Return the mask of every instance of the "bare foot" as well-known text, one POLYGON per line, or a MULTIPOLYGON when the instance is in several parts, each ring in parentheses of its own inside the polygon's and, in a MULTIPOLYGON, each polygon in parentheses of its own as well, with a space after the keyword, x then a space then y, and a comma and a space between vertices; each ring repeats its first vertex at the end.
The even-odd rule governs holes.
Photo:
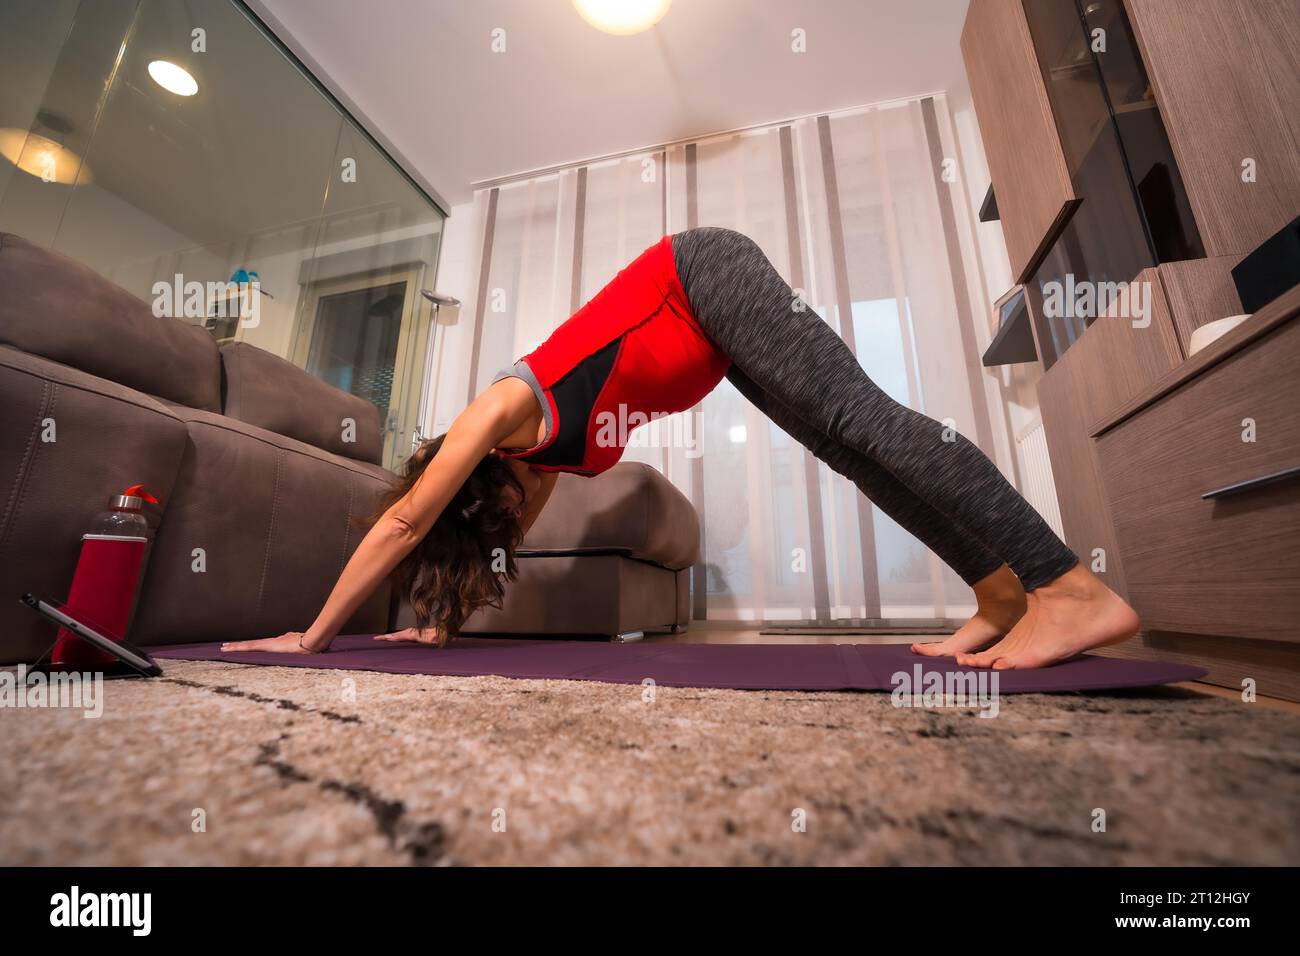
POLYGON ((911 648, 914 653, 932 657, 951 656, 983 649, 1007 634, 1026 612, 1026 596, 1016 575, 1005 565, 973 585, 977 601, 977 612, 951 636, 942 641, 933 643, 912 643, 911 648))
POLYGON ((991 667, 995 670, 1037 668, 1060 662, 1086 651, 1124 641, 1138 632, 1140 622, 1136 612, 1080 563, 1052 582, 1029 593, 1029 610, 1004 639, 982 653, 959 653, 956 660, 963 666, 991 667))

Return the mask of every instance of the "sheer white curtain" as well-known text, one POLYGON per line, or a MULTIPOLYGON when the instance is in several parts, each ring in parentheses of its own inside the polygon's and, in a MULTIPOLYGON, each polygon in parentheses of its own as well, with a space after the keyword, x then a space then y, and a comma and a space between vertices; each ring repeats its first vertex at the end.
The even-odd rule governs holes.
MULTIPOLYGON (((1002 416, 990 412, 974 331, 983 293, 972 248, 972 222, 955 164, 951 123, 942 94, 704 138, 495 186, 475 197, 483 221, 477 302, 466 304, 473 318, 470 395, 541 340, 641 251, 665 234, 700 225, 730 226, 752 237, 808 303, 853 349, 866 372, 895 399, 949 424, 990 453, 1008 445, 1002 416)), ((973 599, 956 575, 858 492, 756 411, 725 380, 698 408, 638 432, 624 459, 645 461, 663 472, 696 504, 704 525, 704 558, 693 578, 695 616, 719 620, 831 620, 954 616, 968 610, 973 599)))

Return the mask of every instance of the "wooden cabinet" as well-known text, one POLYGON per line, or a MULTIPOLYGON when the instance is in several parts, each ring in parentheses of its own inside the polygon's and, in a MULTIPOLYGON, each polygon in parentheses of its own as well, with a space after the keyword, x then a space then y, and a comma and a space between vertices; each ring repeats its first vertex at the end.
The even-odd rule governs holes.
POLYGON ((970 0, 961 46, 1013 272, 1025 288, 1039 357, 1045 365, 1038 396, 1067 543, 1089 564, 1104 554, 1106 582, 1132 602, 1145 623, 1140 636, 1106 653, 1175 659, 1207 667, 1210 680, 1232 686, 1255 677, 1261 692, 1300 700, 1300 476, 1300 286, 1200 352, 1189 354, 1192 333, 1204 324, 1242 311, 1229 270, 1300 211, 1300 0, 970 0), (1140 282, 1150 293, 1151 325, 1044 310, 1047 289, 1121 281, 1140 282), (1254 442, 1241 441, 1250 420, 1259 431, 1254 442))
MULTIPOLYGON (((1096 566, 1101 576, 1117 593, 1126 594, 1126 557, 1114 530, 1110 503, 1105 496, 1090 426, 1140 394, 1181 363, 1182 357, 1158 270, 1153 268, 1138 275, 1150 312, 1150 324, 1135 326, 1132 320, 1112 313, 1094 322, 1082 337, 1039 380, 1038 394, 1066 542, 1090 567, 1099 556, 1096 566)), ((1034 318, 1044 307, 1037 290, 1028 289, 1028 305, 1034 318)), ((1037 334, 1043 323, 1034 321, 1037 334)))
POLYGON ((1149 629, 1300 643, 1300 549, 1295 546, 1300 524, 1300 418, 1295 413, 1300 382, 1300 319, 1291 319, 1284 326, 1231 354, 1102 434, 1096 443, 1101 474, 1125 568, 1128 598, 1149 629))
MULTIPOLYGON (((1300 214, 1300 0, 970 0, 961 46, 1013 273, 1019 283, 1044 282, 1071 272, 1076 278, 1126 279, 1153 265, 1169 269, 1166 286, 1185 279, 1191 290, 1212 295, 1170 295, 1174 321, 1184 348, 1196 327, 1240 310, 1229 271, 1245 255, 1300 214)), ((1039 352, 1048 366, 1058 356, 1039 352)))
POLYGON ((1247 254, 1300 213, 1300 1, 1289 0, 1124 0, 1208 258, 1247 254), (1248 160, 1253 175, 1243 177, 1248 160))
POLYGON ((1159 376, 1149 387, 1125 399, 1090 427, 1107 518, 1123 561, 1125 594, 1143 619, 1143 632, 1134 640, 1111 650, 1121 656, 1174 659, 1208 668, 1208 681, 1234 687, 1251 678, 1261 693, 1300 701, 1300 506, 1300 417, 1295 413, 1300 392, 1300 287, 1296 287, 1217 341, 1159 376))
POLYGON ((1018 0, 971 0, 960 43, 1013 272, 1019 282, 1027 281, 1077 202, 1023 7, 1018 0))

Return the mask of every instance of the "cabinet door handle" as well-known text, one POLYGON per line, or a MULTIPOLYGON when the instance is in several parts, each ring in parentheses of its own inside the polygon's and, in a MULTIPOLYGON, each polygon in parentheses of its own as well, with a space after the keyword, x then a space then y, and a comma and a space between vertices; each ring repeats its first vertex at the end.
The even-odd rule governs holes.
POLYGON ((1249 479, 1206 492, 1201 495, 1202 500, 1219 499, 1280 482, 1300 477, 1300 465, 1269 474, 1249 479))

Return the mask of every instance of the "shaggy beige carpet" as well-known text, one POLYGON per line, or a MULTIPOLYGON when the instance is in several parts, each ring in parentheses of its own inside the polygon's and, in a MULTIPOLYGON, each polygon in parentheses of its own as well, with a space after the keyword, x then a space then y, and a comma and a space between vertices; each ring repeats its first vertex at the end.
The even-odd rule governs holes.
POLYGON ((650 700, 638 686, 480 678, 444 678, 174 661, 162 680, 107 682, 104 716, 90 720, 71 710, 3 710, 4 757, 0 767, 0 864, 1300 864, 1300 716, 1181 690, 1003 697, 997 718, 977 718, 971 710, 896 710, 887 694, 763 692, 659 688, 650 700), (1093 829, 1104 810, 1105 832, 1093 829))

